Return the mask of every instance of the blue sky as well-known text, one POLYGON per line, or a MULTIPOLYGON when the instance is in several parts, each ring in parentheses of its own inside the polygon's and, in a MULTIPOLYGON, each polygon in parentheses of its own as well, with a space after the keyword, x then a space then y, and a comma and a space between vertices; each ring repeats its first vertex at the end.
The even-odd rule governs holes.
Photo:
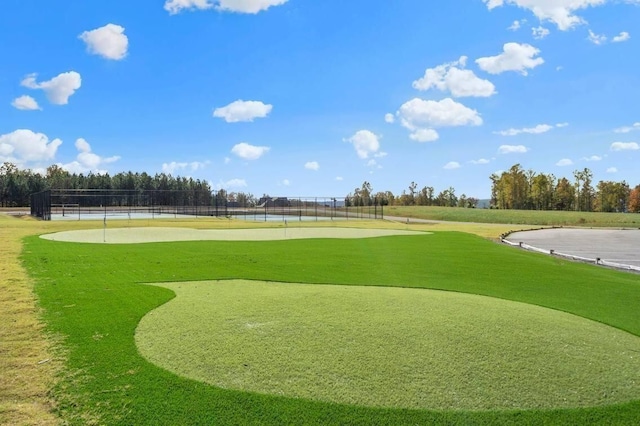
POLYGON ((54 163, 74 172, 163 172, 207 180, 216 188, 262 194, 298 196, 343 196, 368 180, 375 191, 390 190, 399 195, 411 182, 441 190, 454 186, 456 193, 488 199, 491 174, 520 163, 524 168, 571 178, 575 169, 591 168, 595 179, 640 184, 640 108, 640 95, 639 0, 450 0, 442 3, 419 0, 378 1, 298 0, 118 0, 55 2, 42 0, 5 0, 0 22, 0 160, 39 171, 54 163))

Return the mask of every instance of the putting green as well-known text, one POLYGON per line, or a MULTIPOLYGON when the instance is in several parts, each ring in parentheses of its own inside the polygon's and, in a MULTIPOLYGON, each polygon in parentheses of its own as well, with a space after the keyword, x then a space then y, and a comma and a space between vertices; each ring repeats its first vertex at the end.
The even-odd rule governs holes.
POLYGON ((386 229, 352 228, 334 227, 316 227, 302 228, 294 227, 272 228, 232 229, 202 229, 159 227, 132 227, 128 228, 112 228, 63 231, 50 234, 41 235, 41 238, 56 241, 105 244, 126 244, 185 241, 264 241, 319 238, 342 239, 367 238, 400 235, 424 235, 429 233, 417 231, 386 229))
POLYGON ((572 315, 531 305, 473 295, 420 289, 292 284, 231 280, 227 281, 156 284, 174 291, 178 297, 145 315, 137 328, 135 340, 141 354, 150 361, 177 374, 224 388, 365 406, 458 410, 541 409, 598 406, 640 399, 640 338, 613 328, 572 315))

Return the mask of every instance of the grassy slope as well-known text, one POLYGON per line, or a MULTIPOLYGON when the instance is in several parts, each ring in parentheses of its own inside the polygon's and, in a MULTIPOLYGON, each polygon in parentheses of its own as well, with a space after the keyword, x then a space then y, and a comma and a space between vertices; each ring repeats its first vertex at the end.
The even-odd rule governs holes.
POLYGON ((141 282, 178 281, 236 278, 308 283, 424 287, 481 294, 536 304, 577 314, 640 335, 640 317, 637 312, 640 300, 640 277, 510 249, 467 234, 455 233, 438 233, 427 236, 340 241, 330 240, 251 243, 200 242, 112 246, 58 243, 30 237, 26 241, 24 261, 38 283, 36 289, 52 330, 67 336, 69 376, 56 388, 60 412, 73 423, 81 424, 96 416, 108 424, 210 424, 214 422, 233 424, 261 423, 266 424, 393 424, 447 422, 465 424, 515 424, 548 422, 572 424, 599 422, 627 424, 640 418, 640 402, 620 406, 577 410, 513 412, 463 413, 368 409, 225 391, 174 376, 144 361, 137 353, 133 339, 136 324, 148 311, 171 299, 172 293, 166 289, 135 285, 141 282))
POLYGON ((405 207, 400 206, 389 206, 384 209, 384 216, 398 216, 425 219, 463 222, 540 225, 549 226, 576 226, 599 227, 617 227, 640 228, 640 214, 622 213, 578 212, 550 211, 510 210, 472 209, 436 207, 412 206, 405 207))

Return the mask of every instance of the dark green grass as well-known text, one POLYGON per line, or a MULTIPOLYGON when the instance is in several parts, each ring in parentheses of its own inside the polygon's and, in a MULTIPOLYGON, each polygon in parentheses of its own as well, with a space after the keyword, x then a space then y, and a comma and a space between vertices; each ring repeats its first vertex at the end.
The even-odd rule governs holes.
POLYGON ((85 424, 93 418, 101 424, 482 424, 636 424, 640 417, 640 401, 616 406, 573 410, 504 412, 442 412, 363 408, 228 391, 178 377, 147 362, 138 355, 134 341, 135 326, 148 311, 170 300, 173 296, 170 290, 136 284, 142 283, 236 278, 288 282, 418 287, 466 292, 531 303, 573 313, 640 335, 640 277, 516 250, 466 234, 442 232, 433 235, 350 240, 309 240, 266 242, 193 242, 128 245, 95 245, 52 242, 32 237, 26 239, 23 261, 36 281, 36 290, 51 332, 63 336, 68 365, 67 374, 54 392, 62 417, 72 424, 85 424))
POLYGON ((464 222, 511 224, 557 226, 640 228, 640 214, 624 213, 585 212, 567 211, 506 210, 488 209, 477 209, 419 206, 387 206, 384 210, 384 216, 398 216, 425 219, 464 222))

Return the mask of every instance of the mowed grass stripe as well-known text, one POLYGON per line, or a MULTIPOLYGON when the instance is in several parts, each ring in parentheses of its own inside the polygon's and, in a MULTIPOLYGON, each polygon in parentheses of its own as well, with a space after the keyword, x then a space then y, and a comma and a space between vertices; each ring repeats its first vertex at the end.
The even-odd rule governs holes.
POLYGON ((451 410, 571 408, 626 402, 640 397, 640 338, 586 319, 537 306, 474 295, 419 289, 381 287, 291 284, 231 280, 210 282, 165 283, 160 285, 175 292, 176 298, 146 315, 139 324, 136 334, 137 347, 148 360, 177 374, 225 388, 364 406, 451 410))
POLYGON ((175 376, 145 361, 137 352, 134 341, 135 328, 143 315, 174 297, 171 291, 138 283, 227 279, 235 278, 286 282, 417 287, 441 289, 480 294, 541 305, 576 314, 640 335, 640 321, 637 307, 640 301, 640 277, 515 250, 466 234, 441 232, 425 236, 395 237, 360 240, 316 240, 249 243, 203 242, 163 243, 131 246, 58 243, 31 237, 26 239, 23 260, 37 283, 36 288, 51 331, 65 335, 70 374, 56 390, 60 411, 71 424, 83 424, 83 418, 98 416, 103 424, 318 424, 407 424, 445 422, 463 424, 530 423, 578 424, 604 422, 623 424, 640 419, 640 404, 636 402, 612 407, 571 410, 464 413, 362 408, 227 391, 175 376))

